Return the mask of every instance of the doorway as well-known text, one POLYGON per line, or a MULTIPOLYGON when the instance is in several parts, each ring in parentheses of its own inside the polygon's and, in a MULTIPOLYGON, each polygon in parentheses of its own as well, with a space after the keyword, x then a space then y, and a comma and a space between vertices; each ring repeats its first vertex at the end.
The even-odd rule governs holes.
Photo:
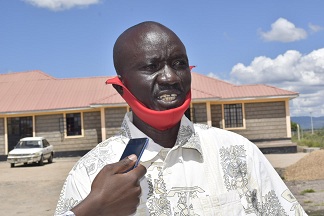
POLYGON ((7 119, 8 137, 8 151, 12 150, 20 139, 24 137, 32 137, 33 135, 33 126, 32 117, 13 117, 7 119))

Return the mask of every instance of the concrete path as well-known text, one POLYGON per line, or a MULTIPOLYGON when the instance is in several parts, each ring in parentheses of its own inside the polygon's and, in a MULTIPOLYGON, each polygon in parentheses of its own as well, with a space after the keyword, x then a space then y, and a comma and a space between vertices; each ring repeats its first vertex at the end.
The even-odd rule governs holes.
POLYGON ((279 154, 265 154, 266 158, 267 158, 274 168, 285 168, 295 163, 305 156, 309 154, 310 153, 299 152, 301 153, 297 153, 279 154))

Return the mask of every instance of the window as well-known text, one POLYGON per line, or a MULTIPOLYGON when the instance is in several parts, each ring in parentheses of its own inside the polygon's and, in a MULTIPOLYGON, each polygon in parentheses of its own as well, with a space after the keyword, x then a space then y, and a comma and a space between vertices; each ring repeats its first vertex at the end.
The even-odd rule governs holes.
POLYGON ((232 128, 243 127, 243 119, 242 104, 226 104, 225 103, 224 108, 225 127, 226 128, 232 128))
POLYGON ((43 147, 45 148, 49 146, 49 144, 47 140, 43 140, 43 147))
POLYGON ((82 134, 81 131, 81 113, 68 113, 70 114, 66 114, 66 120, 67 136, 77 136, 82 134))

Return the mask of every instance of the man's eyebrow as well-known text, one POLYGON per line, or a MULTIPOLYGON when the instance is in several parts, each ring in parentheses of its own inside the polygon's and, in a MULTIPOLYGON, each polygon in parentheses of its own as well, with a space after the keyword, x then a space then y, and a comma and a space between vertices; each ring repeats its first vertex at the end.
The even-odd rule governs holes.
POLYGON ((157 55, 146 55, 141 61, 141 62, 146 63, 152 62, 156 61, 161 60, 161 56, 157 55))
POLYGON ((170 56, 175 57, 187 57, 187 54, 182 52, 174 52, 170 54, 170 56))
POLYGON ((185 59, 187 60, 188 58, 189 57, 185 54, 174 54, 176 55, 171 55, 172 58, 177 58, 180 59, 178 58, 185 59))

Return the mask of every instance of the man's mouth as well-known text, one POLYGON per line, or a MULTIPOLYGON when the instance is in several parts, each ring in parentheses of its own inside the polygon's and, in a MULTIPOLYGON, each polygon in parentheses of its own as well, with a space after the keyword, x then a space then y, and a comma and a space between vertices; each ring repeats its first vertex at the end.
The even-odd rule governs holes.
POLYGON ((159 100, 160 98, 160 100, 168 102, 173 101, 176 99, 177 95, 178 94, 164 94, 158 97, 159 100))

